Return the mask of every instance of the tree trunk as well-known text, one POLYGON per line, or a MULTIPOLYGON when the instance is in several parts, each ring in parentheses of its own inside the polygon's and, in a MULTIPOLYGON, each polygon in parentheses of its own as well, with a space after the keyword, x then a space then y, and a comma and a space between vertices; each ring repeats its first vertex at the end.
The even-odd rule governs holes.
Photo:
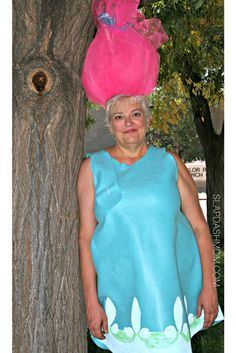
POLYGON ((204 151, 206 163, 206 180, 207 202, 207 219, 215 248, 216 256, 219 249, 224 247, 224 124, 220 134, 217 135, 213 127, 208 101, 200 94, 194 95, 190 89, 191 102, 194 116, 194 120, 199 137, 204 151))
POLYGON ((79 275, 78 230, 78 214, 76 185, 79 167, 83 154, 83 147, 85 108, 85 99, 80 80, 81 70, 87 47, 92 38, 94 28, 91 12, 90 0, 13 0, 13 36, 14 40, 13 57, 13 105, 14 109, 13 122, 13 352, 18 353, 67 353, 83 353, 87 352, 86 327, 83 293, 79 275))

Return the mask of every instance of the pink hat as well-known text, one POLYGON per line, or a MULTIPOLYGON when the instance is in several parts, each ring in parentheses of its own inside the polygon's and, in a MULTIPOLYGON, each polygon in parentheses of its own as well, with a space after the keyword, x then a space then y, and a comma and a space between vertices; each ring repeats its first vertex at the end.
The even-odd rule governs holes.
POLYGON ((93 102, 105 106, 106 101, 116 94, 135 95, 149 95, 157 84, 160 61, 159 53, 155 50, 168 40, 168 36, 165 32, 159 19, 155 18, 147 20, 143 14, 138 11, 139 0, 93 0, 92 10, 97 29, 96 35, 89 47, 87 52, 81 77, 83 86, 88 97, 93 102))

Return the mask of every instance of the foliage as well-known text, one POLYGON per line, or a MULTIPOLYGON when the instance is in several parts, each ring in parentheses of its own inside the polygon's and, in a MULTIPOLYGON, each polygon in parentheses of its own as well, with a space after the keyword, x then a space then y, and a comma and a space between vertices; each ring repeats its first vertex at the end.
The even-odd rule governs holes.
POLYGON ((182 117, 186 117, 189 113, 190 108, 188 98, 188 93, 185 88, 178 74, 174 74, 173 77, 165 81, 161 86, 157 87, 155 92, 149 98, 150 103, 153 108, 152 117, 153 118, 152 125, 155 130, 160 130, 167 134, 171 125, 175 125, 179 123, 182 117))
POLYGON ((157 98, 154 107, 154 117, 158 118, 156 123, 159 129, 162 129, 164 133, 168 133, 168 126, 179 123, 181 117, 183 117, 189 112, 188 105, 190 89, 196 95, 202 94, 211 106, 220 105, 223 109, 223 88, 224 84, 223 71, 223 62, 224 56, 223 49, 223 25, 224 5, 223 0, 209 0, 205 1, 195 0, 180 0, 168 1, 160 0, 156 1, 144 2, 143 11, 146 17, 156 17, 160 18, 165 29, 169 36, 169 41, 164 44, 159 50, 161 58, 161 65, 159 79, 159 85, 157 98))
POLYGON ((204 160, 204 155, 203 150, 198 137, 192 116, 192 112, 188 97, 188 93, 177 73, 174 77, 166 82, 164 82, 162 86, 157 88, 155 92, 149 96, 149 102, 152 109, 152 123, 147 135, 147 139, 148 143, 159 147, 164 146, 176 153, 186 162, 198 159, 199 160, 204 160), (176 86, 177 88, 178 95, 176 95, 176 86))
POLYGON ((85 125, 85 129, 88 130, 90 128, 94 127, 96 121, 92 115, 90 113, 91 110, 99 110, 100 108, 100 106, 89 101, 87 101, 86 104, 86 112, 85 125))
POLYGON ((177 125, 170 125, 168 129, 168 133, 165 133, 160 129, 155 130, 152 126, 149 129, 147 135, 147 141, 149 145, 151 144, 160 147, 165 147, 170 150, 178 154, 185 163, 190 162, 194 160, 204 160, 204 153, 197 134, 195 126, 192 119, 191 114, 189 114, 182 118, 177 125))

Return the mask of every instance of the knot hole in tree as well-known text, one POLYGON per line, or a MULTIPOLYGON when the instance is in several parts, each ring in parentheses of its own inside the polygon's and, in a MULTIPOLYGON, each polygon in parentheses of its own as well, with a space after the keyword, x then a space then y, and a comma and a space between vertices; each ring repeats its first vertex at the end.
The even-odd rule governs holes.
POLYGON ((29 72, 27 82, 30 89, 32 91, 35 93, 42 94, 44 94, 48 92, 52 89, 53 83, 53 79, 51 74, 46 70, 42 68, 38 68, 29 72))
POLYGON ((40 92, 44 91, 46 85, 48 80, 47 81, 47 77, 46 74, 42 71, 37 72, 35 75, 34 75, 32 80, 35 87, 38 92, 40 92))

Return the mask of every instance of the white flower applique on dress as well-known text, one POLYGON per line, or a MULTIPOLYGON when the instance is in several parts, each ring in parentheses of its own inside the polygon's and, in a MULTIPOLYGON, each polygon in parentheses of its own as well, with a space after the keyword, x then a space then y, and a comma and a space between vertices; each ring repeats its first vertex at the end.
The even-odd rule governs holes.
MULTIPOLYGON (((108 319, 108 325, 109 333, 104 335, 107 337, 103 340, 98 340, 105 344, 113 353, 150 353, 153 348, 153 353, 166 353, 166 349, 168 348, 168 353, 191 353, 191 337, 202 328, 204 320, 204 311, 198 319, 194 314, 190 313, 188 315, 189 327, 186 322, 183 322, 183 308, 182 301, 178 295, 174 304, 173 311, 175 326, 173 325, 167 326, 163 332, 153 332, 146 328, 141 328, 141 313, 139 304, 137 299, 135 296, 132 304, 131 319, 132 327, 125 327, 123 330, 119 329, 118 324, 114 322, 116 315, 116 309, 114 304, 108 296, 105 303, 105 309, 108 319)), ((187 312, 187 301, 184 295, 184 303, 187 312)))

